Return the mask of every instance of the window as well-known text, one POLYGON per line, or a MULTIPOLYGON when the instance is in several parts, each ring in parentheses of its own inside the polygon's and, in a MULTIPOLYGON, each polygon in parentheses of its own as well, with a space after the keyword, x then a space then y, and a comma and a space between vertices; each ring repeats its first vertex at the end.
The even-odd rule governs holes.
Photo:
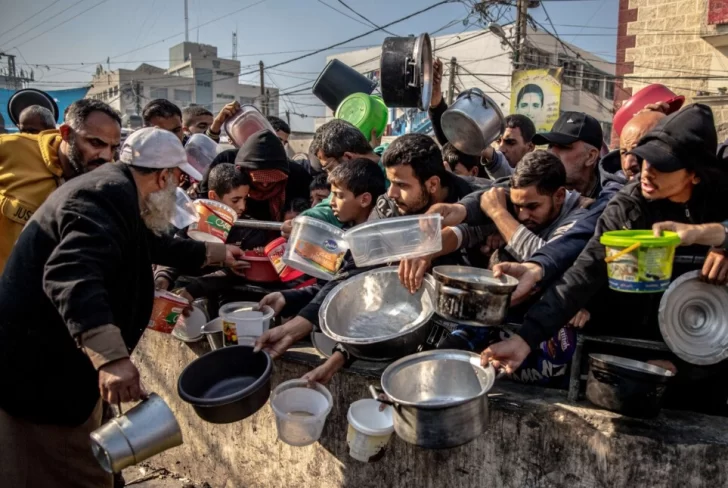
POLYGON ((151 99, 167 99, 168 97, 168 89, 166 88, 151 88, 150 91, 150 95, 151 99))
POLYGON ((216 96, 216 98, 229 100, 235 100, 235 96, 233 95, 226 94, 222 93, 217 93, 216 96))
POLYGON ((255 103, 255 98, 248 97, 244 97, 240 96, 239 99, 240 104, 245 105, 254 105, 255 103))
POLYGON ((119 94, 119 87, 117 86, 116 85, 113 89, 113 95, 116 96, 119 94))
POLYGON ((199 87, 203 87, 210 88, 211 86, 211 82, 197 79, 196 84, 199 87))
POLYGON ((602 82, 602 75, 595 71, 585 68, 583 71, 583 76, 582 81, 583 85, 583 89, 587 91, 596 95, 601 96, 602 94, 601 86, 602 82))
POLYGON ((189 90, 183 90, 175 89, 174 92, 174 99, 180 102, 186 103, 190 103, 192 100, 192 92, 189 90))
POLYGON ((570 86, 577 87, 579 86, 578 79, 577 79, 579 71, 578 67, 578 63, 574 59, 567 56, 563 54, 559 54, 558 65, 564 68, 563 77, 564 83, 570 86))
POLYGON ((216 74, 220 76, 231 77, 231 78, 234 77, 238 76, 235 73, 226 71, 222 71, 218 70, 217 72, 216 70, 216 74))
POLYGON ((550 67, 551 63, 551 58, 549 53, 533 48, 524 49, 522 62, 527 65, 528 68, 546 68, 550 67))
POLYGON ((605 79, 605 98, 609 100, 614 100, 615 94, 615 87, 614 80, 610 79, 605 79))

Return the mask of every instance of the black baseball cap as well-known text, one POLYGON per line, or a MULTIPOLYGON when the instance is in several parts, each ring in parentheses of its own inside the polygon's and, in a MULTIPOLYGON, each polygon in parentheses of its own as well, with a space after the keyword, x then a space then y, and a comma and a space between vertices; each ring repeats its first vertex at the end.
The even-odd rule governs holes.
POLYGON ((536 134, 531 141, 536 145, 542 145, 553 144, 565 146, 572 144, 578 141, 582 141, 600 150, 603 143, 603 132, 600 123, 594 118, 582 112, 564 112, 557 120, 554 124, 550 132, 536 134))
POLYGON ((681 169, 693 170, 696 166, 705 165, 712 165, 717 163, 717 135, 712 111, 708 106, 700 104, 692 104, 664 118, 652 129, 640 139, 637 146, 629 152, 642 160, 647 160, 651 166, 661 172, 666 173, 677 171, 681 169))

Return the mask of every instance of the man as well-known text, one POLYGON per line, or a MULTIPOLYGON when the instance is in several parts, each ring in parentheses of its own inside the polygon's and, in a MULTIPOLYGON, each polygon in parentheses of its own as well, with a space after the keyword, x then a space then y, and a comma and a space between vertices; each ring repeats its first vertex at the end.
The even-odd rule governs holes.
POLYGON ((272 115, 268 115, 267 119, 273 128, 277 136, 280 140, 284 147, 289 158, 293 157, 295 153, 293 151, 289 144, 289 140, 291 132, 290 126, 284 121, 280 118, 272 115))
MULTIPOLYGON (((406 134, 398 138, 388 146, 382 157, 388 179, 391 183, 388 194, 379 197, 369 219, 373 220, 401 215, 413 215, 425 213, 433 203, 455 201, 472 190, 464 180, 445 169, 442 164, 441 151, 433 139, 423 134, 406 134)), ((274 357, 278 357, 297 341, 309 335, 312 329, 318 326, 318 311, 326 295, 342 280, 373 268, 357 268, 352 263, 339 271, 335 279, 320 287, 315 286, 303 289, 270 294, 260 303, 270 305, 278 313, 287 305, 297 314, 293 319, 261 336, 256 343, 256 348, 269 350, 274 357), (291 307, 293 303, 307 305, 291 307)))
POLYGON ((105 103, 91 99, 83 99, 70 104, 63 123, 58 130, 45 131, 39 134, 11 134, 0 137, 0 222, 0 268, 1 272, 23 227, 42 203, 62 182, 92 170, 113 159, 120 141, 120 118, 117 112, 105 103))
POLYGON ((36 134, 48 130, 56 129, 56 122, 52 113, 49 109, 38 105, 33 105, 22 110, 19 116, 18 125, 19 133, 36 134))
POLYGON ((182 126, 186 135, 198 134, 205 134, 212 125, 214 117, 212 113, 204 107, 200 105, 191 105, 182 109, 182 126))
POLYGON ((535 135, 532 142, 537 146, 548 145, 549 151, 559 157, 566 168, 567 180, 567 187, 577 191, 584 196, 596 199, 601 191, 598 168, 603 137, 601 125, 596 119, 584 113, 578 112, 565 112, 558 118, 550 132, 535 135))
POLYGON ((328 181, 326 173, 320 173, 313 177, 312 181, 309 187, 310 193, 310 200, 309 198, 310 207, 314 207, 325 200, 328 199, 331 194, 331 186, 328 181))
MULTIPOLYGON (((639 175, 640 167, 637 157, 630 153, 637 145, 640 139, 660 122, 665 117, 664 113, 657 111, 645 111, 635 115, 624 127, 620 136, 620 144, 619 151, 621 168, 628 180, 632 180, 639 175)), ((610 156, 608 154, 605 159, 610 156)))
MULTIPOLYGON (((536 133, 536 129, 532 120, 525 115, 513 114, 505 118, 505 131, 499 141, 498 150, 488 146, 481 155, 481 163, 492 180, 511 175, 512 170, 525 154, 534 150, 533 138, 536 133)), ((434 64, 433 89, 429 114, 437 141, 443 146, 448 143, 447 138, 442 130, 441 121, 442 114, 449 108, 444 100, 441 86, 443 65, 441 60, 435 59, 434 64)))
POLYGON ((153 294, 152 263, 172 265, 192 270, 213 263, 237 265, 242 253, 238 248, 169 237, 165 234, 175 207, 175 191, 182 170, 196 176, 179 141, 170 133, 154 128, 142 128, 130 136, 121 152, 121 163, 110 164, 64 185, 50 196, 29 222, 0 279, 0 366, 13 373, 0 376, 0 451, 0 468, 5 486, 80 487, 111 487, 111 477, 100 468, 92 453, 88 434, 101 424, 101 399, 111 404, 139 400, 144 394, 138 371, 128 358, 145 330, 152 310, 153 294))
MULTIPOLYGON (((484 351, 482 362, 492 361, 510 371, 515 371, 530 352, 562 326, 580 309, 589 304, 600 313, 592 313, 591 329, 597 332, 651 339, 660 339, 657 321, 659 296, 620 293, 606 289, 607 275, 604 246, 598 241, 605 231, 627 229, 648 229, 660 221, 697 224, 724 221, 728 215, 728 209, 724 203, 725 173, 713 169, 717 140, 712 112, 707 106, 695 104, 665 118, 639 142, 638 146, 630 152, 642 161, 640 180, 630 183, 612 199, 600 219, 595 234, 572 267, 546 291, 542 299, 529 310, 517 335, 484 351)), ((692 378, 695 368, 671 358, 672 363, 679 364, 675 385, 677 389, 693 387, 684 399, 700 397, 701 388, 713 395, 702 404, 707 411, 724 412, 725 401, 723 389, 692 378)), ((673 279, 690 270, 701 269, 701 259, 708 249, 700 246, 679 247, 674 262, 673 279)), ((528 267, 515 265, 505 268, 505 272, 525 278, 524 282, 534 282, 528 267)), ((704 377, 712 375, 704 370, 700 373, 704 377)))
POLYGON ((170 132, 177 136, 180 142, 184 142, 185 134, 183 130, 182 113, 178 106, 171 102, 165 99, 154 99, 143 108, 142 115, 145 127, 156 127, 170 132))

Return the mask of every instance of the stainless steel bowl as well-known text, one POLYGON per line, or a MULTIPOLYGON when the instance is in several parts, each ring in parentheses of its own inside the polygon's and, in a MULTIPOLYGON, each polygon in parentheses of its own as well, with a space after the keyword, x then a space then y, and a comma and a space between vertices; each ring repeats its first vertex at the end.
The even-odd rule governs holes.
POLYGON ((430 319, 434 312, 435 283, 431 276, 426 276, 422 287, 417 293, 411 294, 402 286, 397 275, 397 267, 388 267, 365 272, 348 279, 335 287, 325 299, 319 311, 320 325, 323 333, 332 340, 345 344, 356 357, 374 360, 389 360, 415 352, 425 340, 431 328, 430 319))

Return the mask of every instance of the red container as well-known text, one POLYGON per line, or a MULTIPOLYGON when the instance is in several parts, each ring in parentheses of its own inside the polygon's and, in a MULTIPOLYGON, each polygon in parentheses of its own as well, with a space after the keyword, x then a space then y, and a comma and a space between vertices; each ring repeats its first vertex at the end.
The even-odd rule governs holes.
POLYGON ((286 248, 287 242, 286 238, 280 237, 269 243, 264 250, 265 254, 276 271, 279 275, 281 281, 286 282, 294 280, 304 275, 304 273, 300 271, 287 266, 282 260, 286 248))
POLYGON ((620 135, 624 127, 635 114, 644 109, 645 105, 661 102, 665 102, 669 104, 670 108, 668 114, 678 111, 682 106, 686 97, 677 95, 664 85, 660 84, 651 84, 640 90, 624 103, 616 113, 613 119, 613 126, 617 134, 620 135))
POLYGON ((245 255, 242 259, 250 263, 251 267, 245 270, 245 278, 254 282, 268 283, 281 281, 278 273, 267 256, 256 251, 245 251, 245 255))

